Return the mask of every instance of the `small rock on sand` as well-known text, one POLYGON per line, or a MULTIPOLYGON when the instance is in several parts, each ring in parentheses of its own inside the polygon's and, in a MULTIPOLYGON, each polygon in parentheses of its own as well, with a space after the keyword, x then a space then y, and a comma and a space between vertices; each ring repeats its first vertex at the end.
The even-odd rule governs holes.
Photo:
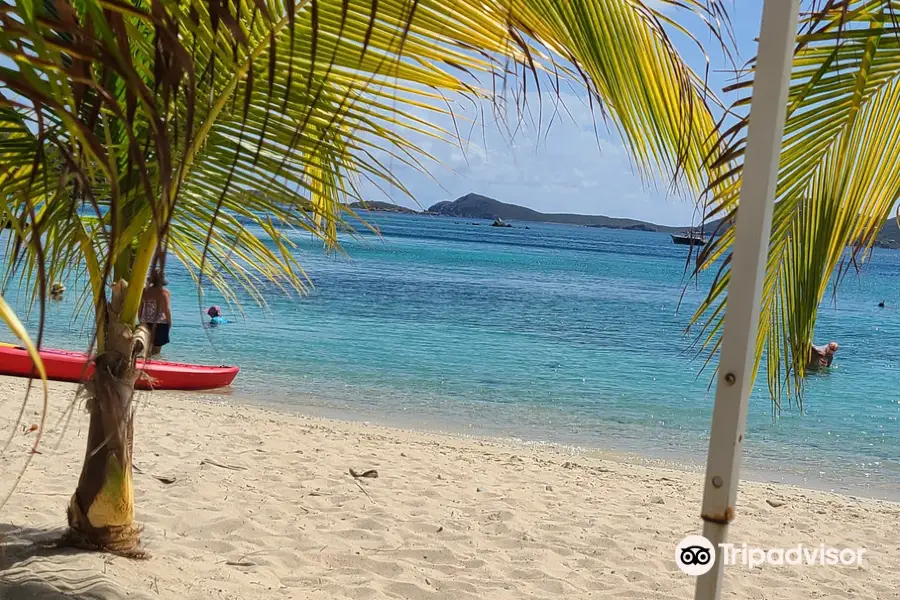
POLYGON ((659 496, 655 496, 650 499, 650 503, 655 504, 665 504, 665 501, 663 497, 659 496))
POLYGON ((784 501, 777 499, 773 499, 771 498, 766 500, 767 504, 775 508, 777 508, 782 506, 786 503, 784 501))

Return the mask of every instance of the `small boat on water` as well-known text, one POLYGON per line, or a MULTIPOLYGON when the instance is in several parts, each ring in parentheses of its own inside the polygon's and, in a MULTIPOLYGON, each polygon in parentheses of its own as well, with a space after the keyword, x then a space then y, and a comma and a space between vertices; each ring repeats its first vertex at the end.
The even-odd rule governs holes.
MULTIPOLYGON (((178 363, 154 360, 145 361, 137 360, 137 368, 141 373, 134 386, 139 389, 174 390, 203 390, 219 388, 230 385, 240 370, 235 366, 212 366, 178 363)), ((42 349, 40 354, 49 379, 79 383, 88 380, 93 372, 94 364, 85 353, 71 351, 42 349)), ((34 370, 34 363, 24 348, 10 344, 0 343, 0 375, 26 377, 37 376, 34 370)))
POLYGON ((703 235, 702 233, 694 231, 690 231, 682 234, 671 234, 671 237, 674 244, 680 245, 703 246, 709 241, 709 238, 703 235))

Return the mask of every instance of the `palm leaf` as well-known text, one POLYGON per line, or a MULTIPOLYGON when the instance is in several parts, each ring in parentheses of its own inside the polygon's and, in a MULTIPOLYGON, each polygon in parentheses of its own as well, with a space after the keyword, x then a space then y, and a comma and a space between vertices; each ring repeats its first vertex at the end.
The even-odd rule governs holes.
MULTIPOLYGON (((900 180, 896 167, 898 156, 898 86, 900 82, 900 30, 894 16, 900 4, 895 1, 831 1, 822 12, 808 16, 802 25, 793 64, 788 113, 780 161, 758 336, 756 370, 766 356, 769 389, 777 412, 783 398, 801 400, 802 387, 819 306, 836 274, 843 272, 858 259, 866 257, 878 233, 900 194, 900 180)), ((732 176, 725 179, 708 206, 707 219, 725 217, 724 234, 709 245, 698 259, 697 272, 712 266, 729 254, 734 238, 735 215, 739 217, 740 163, 745 147, 746 118, 728 133, 734 135, 724 155, 739 162, 732 176)), ((693 323, 700 323, 706 347, 713 353, 717 350, 731 270, 727 266, 718 273, 709 295, 693 315, 693 323), (715 318, 704 317, 714 311, 715 318)), ((747 88, 751 84, 742 82, 736 88, 747 88)))
MULTIPOLYGON (((147 267, 172 252, 200 284, 206 280, 235 300, 234 284, 262 303, 267 285, 303 291, 306 281, 288 234, 296 229, 312 232, 333 247, 360 178, 404 190, 380 157, 386 154, 422 170, 431 158, 409 140, 412 131, 453 144, 456 137, 422 114, 454 114, 448 96, 498 98, 483 82, 498 78, 521 86, 540 85, 539 72, 583 80, 595 105, 622 135, 643 172, 698 192, 720 174, 705 159, 718 156, 715 124, 705 103, 711 98, 702 81, 680 60, 666 29, 686 31, 667 16, 633 0, 487 0, 382 0, 376 4, 362 0, 244 1, 233 3, 163 0, 152 3, 84 2, 21 2, 1 12, 0 50, 15 66, 0 68, 0 78, 11 90, 2 100, 8 113, 2 122, 12 133, 0 141, 0 181, 7 213, 24 219, 18 240, 41 240, 46 247, 10 242, 6 278, 36 292, 39 283, 71 266, 87 273, 95 314, 103 315, 109 281, 125 278, 131 282, 122 319, 133 320, 147 267)), ((722 14, 718 2, 672 2, 685 17, 698 16, 718 34, 722 14)))

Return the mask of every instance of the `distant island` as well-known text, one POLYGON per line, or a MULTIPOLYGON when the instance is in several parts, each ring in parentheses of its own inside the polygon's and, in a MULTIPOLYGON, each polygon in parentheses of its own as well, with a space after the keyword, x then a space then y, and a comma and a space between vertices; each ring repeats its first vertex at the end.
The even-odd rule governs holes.
MULTIPOLYGON (((454 201, 444 201, 434 204, 425 211, 418 211, 391 203, 377 201, 355 202, 349 206, 355 210, 363 210, 453 217, 467 219, 475 219, 511 221, 544 222, 616 229, 672 233, 688 230, 690 226, 682 227, 665 226, 634 219, 618 218, 599 215, 587 215, 560 213, 543 213, 526 207, 502 202, 486 196, 470 192, 454 201)), ((706 230, 712 232, 707 225, 706 230)))
MULTIPOLYGON (((357 202, 350 205, 353 209, 413 214, 444 216, 468 219, 475 219, 556 223, 613 229, 671 233, 684 232, 692 229, 691 226, 674 227, 661 225, 634 219, 609 217, 601 215, 587 215, 560 213, 543 213, 526 207, 502 202, 477 193, 469 193, 453 201, 441 201, 431 206, 425 211, 418 211, 387 202, 370 201, 362 203, 357 202)), ((875 242, 875 246, 887 248, 900 249, 900 229, 895 218, 891 218, 886 221, 875 242)), ((703 231, 708 235, 714 232, 720 222, 716 220, 703 225, 703 231)))
POLYGON ((383 212, 388 212, 408 214, 422 214, 421 212, 402 206, 393 203, 380 201, 366 201, 364 202, 355 202, 348 205, 355 210, 363 210, 383 212))
POLYGON ((585 215, 561 213, 542 213, 529 208, 502 202, 489 197, 470 192, 454 201, 444 201, 433 205, 426 212, 431 214, 464 218, 493 219, 501 219, 505 221, 522 221, 556 223, 616 229, 667 232, 671 233, 687 229, 659 225, 634 219, 618 218, 599 215, 585 215))
POLYGON ((875 241, 875 246, 879 247, 895 249, 900 249, 900 227, 898 227, 897 219, 892 217, 888 219, 882 227, 875 241))

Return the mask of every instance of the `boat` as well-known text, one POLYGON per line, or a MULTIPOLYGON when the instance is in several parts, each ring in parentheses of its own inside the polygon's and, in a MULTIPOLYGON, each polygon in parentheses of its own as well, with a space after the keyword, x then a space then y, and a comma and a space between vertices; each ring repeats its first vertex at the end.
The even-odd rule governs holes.
POLYGON ((674 244, 680 245, 703 246, 709 241, 709 238, 703 235, 702 233, 694 231, 690 231, 682 234, 671 234, 671 237, 674 244))
MULTIPOLYGON (((138 359, 137 368, 141 373, 135 384, 137 389, 172 390, 205 390, 225 387, 231 384, 239 371, 239 366, 211 366, 154 360, 143 361, 138 359)), ((93 362, 87 354, 73 351, 47 349, 39 351, 49 379, 53 380, 80 383, 88 380, 93 373, 93 362)), ((27 377, 37 376, 32 359, 23 347, 0 342, 0 375, 27 377)))

